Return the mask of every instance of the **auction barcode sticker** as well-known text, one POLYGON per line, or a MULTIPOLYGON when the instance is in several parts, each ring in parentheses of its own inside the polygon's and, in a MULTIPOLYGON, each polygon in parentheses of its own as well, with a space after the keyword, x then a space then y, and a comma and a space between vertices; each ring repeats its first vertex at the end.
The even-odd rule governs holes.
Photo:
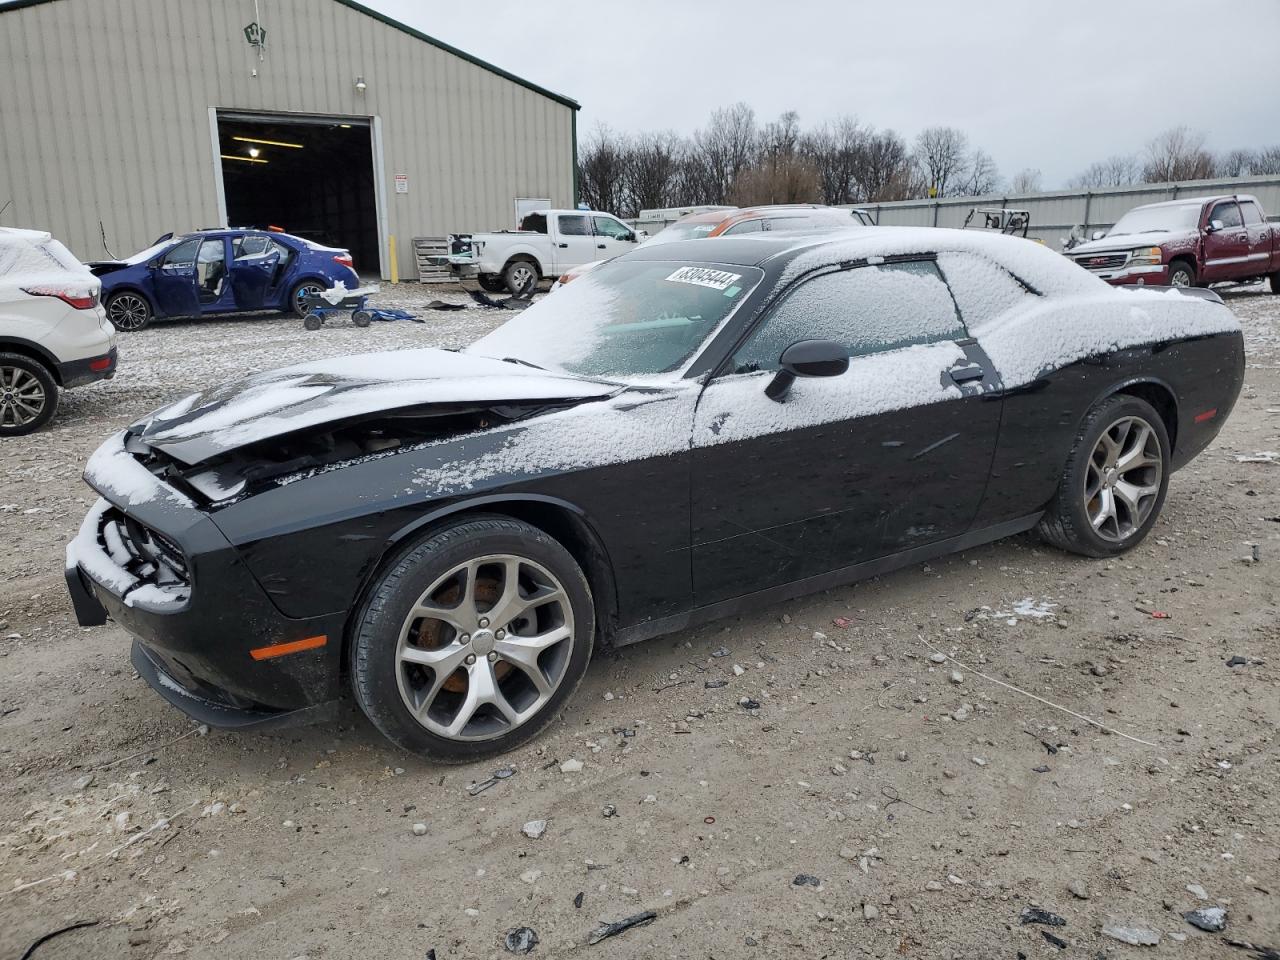
POLYGON ((667 281, 685 283, 703 286, 718 290, 724 290, 741 279, 741 275, 729 272, 707 268, 686 266, 678 269, 667 277, 667 281))

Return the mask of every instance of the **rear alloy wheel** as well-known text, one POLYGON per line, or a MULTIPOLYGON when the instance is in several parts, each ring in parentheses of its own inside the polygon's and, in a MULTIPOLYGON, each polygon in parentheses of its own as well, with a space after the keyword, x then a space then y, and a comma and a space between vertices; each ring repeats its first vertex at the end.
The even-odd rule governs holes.
POLYGON ((31 433, 45 425, 54 415, 58 402, 58 387, 52 375, 44 365, 24 355, 0 352, 0 436, 16 436, 31 433))
POLYGON ((324 291, 325 287, 317 281, 303 281, 293 289, 290 299, 291 307, 295 315, 299 317, 306 317, 308 313, 306 302, 309 297, 318 296, 324 291))
POLYGON ((1169 267, 1169 285, 1175 287, 1190 287, 1195 285, 1195 274, 1193 268, 1184 261, 1176 261, 1169 267))
POLYGON ((527 293, 531 293, 536 286, 539 278, 536 266, 528 261, 516 260, 508 264, 503 273, 503 280, 508 292, 514 296, 521 296, 527 293))
POLYGON ((129 291, 125 291, 110 297, 106 304, 106 312, 109 320, 120 332, 138 332, 149 324, 152 314, 149 302, 142 295, 129 291))
POLYGON ((1149 404, 1135 396, 1115 395, 1100 403, 1087 416, 1073 448, 1056 495, 1040 523, 1040 532, 1048 541, 1064 549, 1096 557, 1114 556, 1133 547, 1146 536, 1159 514, 1167 492, 1170 442, 1163 420, 1149 404))
POLYGON ((439 531, 409 551, 375 586, 353 641, 353 687, 362 709, 382 732, 405 749, 439 762, 465 762, 504 752, 532 738, 549 722, 583 677, 593 645, 594 612, 587 580, 570 553, 540 530, 509 518, 487 517, 464 521, 439 531))

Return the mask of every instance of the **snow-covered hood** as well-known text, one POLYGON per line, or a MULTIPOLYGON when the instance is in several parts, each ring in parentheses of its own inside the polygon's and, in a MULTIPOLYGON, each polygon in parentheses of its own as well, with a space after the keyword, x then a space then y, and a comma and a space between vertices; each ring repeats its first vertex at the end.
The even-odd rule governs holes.
POLYGON ((435 349, 423 349, 364 354, 305 363, 258 374, 187 397, 153 413, 130 428, 130 433, 188 466, 257 442, 307 429, 409 408, 478 403, 552 402, 597 398, 619 392, 619 385, 557 374, 496 359, 435 349))
POLYGON ((1079 244, 1067 251, 1069 256, 1076 257, 1083 255, 1121 251, 1127 251, 1142 247, 1159 246, 1175 241, 1182 241, 1195 237, 1195 231, 1160 231, 1137 234, 1127 234, 1109 235, 1100 239, 1079 244))

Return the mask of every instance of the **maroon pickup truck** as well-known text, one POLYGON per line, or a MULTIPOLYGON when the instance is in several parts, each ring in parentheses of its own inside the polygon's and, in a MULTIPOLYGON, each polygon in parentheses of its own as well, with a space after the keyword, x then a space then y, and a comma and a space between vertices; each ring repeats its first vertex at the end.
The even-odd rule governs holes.
POLYGON ((1070 248, 1067 255, 1082 267, 1111 284, 1203 286, 1222 281, 1241 282, 1269 277, 1272 291, 1280 294, 1280 224, 1269 223, 1259 202, 1251 195, 1237 195, 1191 198, 1140 206, 1128 212, 1106 234, 1096 234, 1093 240, 1070 248))

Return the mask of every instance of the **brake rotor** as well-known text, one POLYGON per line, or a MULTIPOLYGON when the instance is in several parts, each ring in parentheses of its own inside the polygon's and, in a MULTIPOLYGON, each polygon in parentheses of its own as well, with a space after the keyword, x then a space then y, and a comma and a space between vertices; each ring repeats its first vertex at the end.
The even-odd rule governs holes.
MULTIPOLYGON (((419 623, 416 646, 429 650, 442 648, 452 641, 452 631, 443 621, 425 618, 419 623)), ((492 609, 501 596, 502 586, 497 579, 490 577, 478 577, 475 586, 475 600, 478 608, 492 609)), ((455 581, 436 593, 432 599, 443 606, 452 606, 461 601, 463 587, 455 581)), ((467 692, 467 681, 465 671, 457 670, 442 684, 442 689, 461 695, 467 692)), ((495 676, 499 683, 509 674, 512 668, 508 662, 499 660, 494 665, 495 676)))

